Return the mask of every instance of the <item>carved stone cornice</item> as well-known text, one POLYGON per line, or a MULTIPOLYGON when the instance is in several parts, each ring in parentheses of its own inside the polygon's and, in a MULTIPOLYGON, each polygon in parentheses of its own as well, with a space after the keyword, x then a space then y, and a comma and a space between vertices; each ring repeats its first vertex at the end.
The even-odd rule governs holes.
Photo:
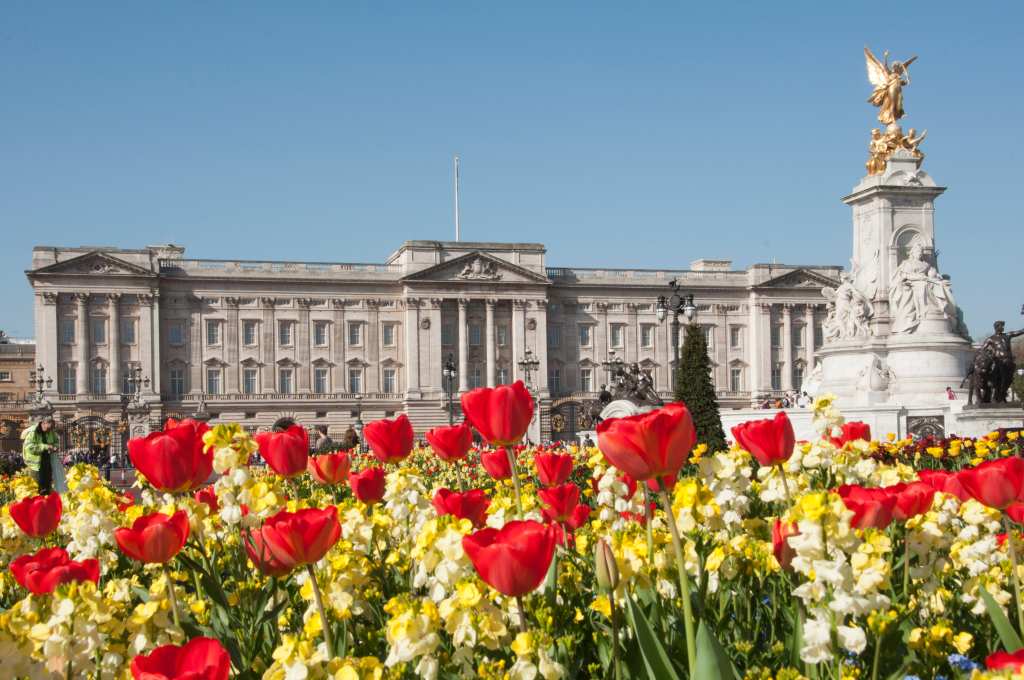
POLYGON ((344 298, 332 298, 330 302, 332 306, 336 309, 344 309, 347 305, 348 301, 344 298))
POLYGON ((111 293, 107 293, 105 297, 108 302, 114 305, 117 305, 123 297, 122 293, 116 292, 111 293))
POLYGON ((431 309, 441 309, 444 301, 443 298, 429 298, 429 304, 431 309))
POLYGON ((596 301, 592 303, 594 308, 598 311, 603 313, 607 311, 609 307, 609 303, 604 301, 596 301))
POLYGON ((546 299, 537 299, 533 301, 538 309, 545 309, 548 307, 549 301, 546 299))
POLYGON ((57 305, 59 298, 59 294, 54 292, 44 292, 39 295, 42 299, 44 305, 57 305))
POLYGON ((151 294, 137 294, 138 304, 141 306, 152 306, 155 298, 155 296, 151 294))
POLYGON ((457 303, 459 307, 461 307, 465 308, 469 306, 470 302, 470 299, 461 297, 457 299, 457 303))
POLYGON ((414 297, 410 296, 405 298, 404 301, 407 308, 419 308, 424 301, 422 298, 414 297))
POLYGON ((76 303, 82 306, 88 305, 90 298, 90 293, 85 293, 79 292, 72 294, 72 298, 76 301, 76 303))
POLYGON ((223 300, 224 304, 229 307, 233 307, 237 308, 240 303, 240 298, 236 297, 224 297, 223 300))
POLYGON ((488 298, 484 301, 487 308, 489 308, 493 311, 497 304, 498 300, 494 298, 488 298))
POLYGON ((272 297, 259 297, 259 303, 267 307, 275 307, 277 303, 276 298, 272 297))
POLYGON ((513 308, 523 310, 527 309, 529 305, 529 300, 527 299, 517 298, 519 299, 513 299, 512 302, 513 308))

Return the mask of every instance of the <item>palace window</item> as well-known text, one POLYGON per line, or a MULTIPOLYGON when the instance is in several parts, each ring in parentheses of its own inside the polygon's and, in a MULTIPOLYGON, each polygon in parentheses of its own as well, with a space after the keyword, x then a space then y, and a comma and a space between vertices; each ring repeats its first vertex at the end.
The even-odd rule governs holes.
POLYGON ((63 318, 60 322, 60 330, 61 342, 64 344, 74 344, 75 340, 75 323, 73 319, 67 318, 63 318))
POLYGON ((481 370, 479 366, 474 366, 471 370, 469 377, 469 387, 472 389, 478 388, 482 386, 481 377, 481 370))
POLYGON ((136 341, 135 324, 135 319, 131 318, 122 318, 120 322, 120 343, 128 345, 134 345, 136 341))
POLYGON ((293 334, 293 330, 294 322, 289 320, 281 320, 278 327, 279 333, 279 345, 283 347, 292 346, 294 341, 293 334))
POLYGON ((561 346, 561 325, 550 325, 547 330, 548 346, 552 348, 557 348, 561 346))
POLYGON ((655 328, 654 324, 643 324, 641 327, 641 347, 646 348, 653 348, 654 344, 655 328))
POLYGON ((382 371, 382 391, 387 394, 393 394, 397 393, 397 370, 392 367, 385 367, 382 371))
POLYGON ((473 323, 469 325, 469 344, 472 346, 477 346, 481 345, 481 328, 479 324, 473 323))
POLYGON ((610 346, 614 348, 623 348, 624 344, 625 328, 624 324, 612 324, 610 328, 610 346))
POLYGON ((253 394, 258 392, 258 369, 249 367, 243 369, 242 382, 242 391, 246 394, 253 394))
POLYGON ((395 336, 396 324, 391 322, 382 323, 382 345, 385 347, 394 347, 396 343, 395 336))
POLYGON ((126 363, 122 365, 121 380, 121 392, 124 394, 135 394, 138 390, 138 386, 130 380, 134 366, 126 363))
POLYGON ((775 391, 781 390, 782 376, 782 363, 776 362, 771 366, 771 389, 775 391))
POLYGON ((729 389, 734 392, 738 392, 742 390, 742 367, 735 366, 730 368, 730 384, 729 389))
POLYGON ((180 346, 184 344, 184 330, 183 321, 169 321, 168 332, 168 343, 173 346, 180 346))
POLYGON ((257 345, 257 321, 253 320, 244 320, 242 325, 243 345, 249 347, 257 345))
POLYGON ((0 371, 0 382, 13 382, 11 371, 0 371))
POLYGON ((741 339, 742 327, 738 326, 731 326, 729 329, 729 344, 730 348, 735 349, 739 348, 741 345, 741 339))
POLYGON ((771 324, 771 334, 770 339, 772 348, 780 348, 782 345, 783 327, 779 324, 771 324))
POLYGON ((499 367, 497 370, 497 383, 502 385, 509 384, 509 372, 508 368, 504 367, 499 367))
POLYGON ((325 367, 315 367, 313 373, 313 391, 318 394, 323 394, 329 392, 329 370, 325 367))
POLYGON ((328 344, 328 322, 324 321, 316 321, 313 325, 313 344, 317 347, 326 347, 328 344))
POLYGON ((97 395, 103 395, 107 393, 107 368, 105 364, 97 363, 90 366, 90 379, 91 393, 97 395))
POLYGON ((220 320, 207 320, 206 325, 206 342, 207 346, 215 346, 220 345, 221 340, 220 335, 220 320))
POLYGON ((813 325, 814 345, 815 350, 819 348, 823 345, 823 328, 820 322, 816 318, 813 325))
POLYGON ((504 325, 498 325, 496 328, 496 339, 497 345, 502 347, 507 345, 508 327, 504 325))
POLYGON ((708 350, 711 350, 713 342, 713 336, 714 326, 701 326, 701 330, 703 334, 705 344, 708 350))
POLYGON ((589 368, 582 368, 580 371, 580 389, 584 392, 593 392, 593 370, 589 368))
POLYGON ((559 367, 550 367, 548 374, 549 390, 553 393, 558 393, 561 389, 561 373, 559 367))
POLYGON ((294 374, 292 368, 281 368, 279 371, 279 393, 284 394, 290 394, 294 392, 294 383, 293 378, 294 374))
POLYGON ((184 371, 182 368, 171 368, 169 371, 169 388, 171 395, 177 398, 181 396, 185 392, 184 371))
POLYGON ((800 362, 794 365, 792 378, 794 387, 801 390, 804 380, 804 366, 800 362))
POLYGON ((590 347, 592 343, 592 325, 586 324, 581 324, 579 327, 579 347, 590 347))
POLYGON ((77 388, 77 375, 76 366, 72 364, 62 364, 59 368, 59 392, 62 394, 72 395, 76 394, 77 388))
POLYGON ((455 328, 453 324, 449 323, 442 324, 442 344, 445 345, 450 346, 455 344, 455 328))
POLYGON ((93 343, 98 345, 106 343, 106 319, 102 318, 93 318, 91 321, 91 334, 93 343))
POLYGON ((349 392, 354 394, 362 392, 361 384, 362 370, 357 368, 350 368, 348 372, 348 384, 349 392))
POLYGON ((206 393, 212 395, 216 395, 221 393, 221 369, 217 368, 208 368, 206 372, 206 393))
POLYGON ((791 341, 793 347, 799 349, 804 347, 804 325, 794 325, 792 328, 792 336, 791 341))
POLYGON ((362 346, 362 322, 350 322, 348 325, 348 344, 351 346, 362 346))

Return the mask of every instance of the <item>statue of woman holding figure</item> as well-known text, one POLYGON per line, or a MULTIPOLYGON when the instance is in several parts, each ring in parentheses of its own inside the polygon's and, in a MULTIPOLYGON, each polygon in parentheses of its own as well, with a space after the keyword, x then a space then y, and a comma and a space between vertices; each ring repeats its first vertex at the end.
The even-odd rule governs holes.
POLYGON ((940 276, 937 270, 925 257, 923 247, 918 240, 911 245, 908 257, 898 266, 891 279, 889 290, 889 298, 891 313, 893 320, 892 333, 912 333, 929 314, 938 315, 952 322, 951 331, 959 332, 958 309, 954 300, 949 281, 940 276))

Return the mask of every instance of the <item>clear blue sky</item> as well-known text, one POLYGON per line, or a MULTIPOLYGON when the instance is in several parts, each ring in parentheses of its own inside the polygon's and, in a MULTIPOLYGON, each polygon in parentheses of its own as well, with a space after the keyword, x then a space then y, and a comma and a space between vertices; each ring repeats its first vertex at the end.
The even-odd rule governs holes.
POLYGON ((174 241, 194 257, 379 261, 403 240, 452 238, 451 155, 462 154, 464 239, 544 241, 550 265, 684 267, 697 257, 730 258, 739 266, 760 262, 847 264, 851 247, 850 213, 840 200, 862 176, 869 130, 875 124, 861 48, 919 54, 907 95, 905 127, 928 128, 926 169, 950 191, 937 202, 937 247, 973 333, 984 332, 995 317, 1021 326, 1021 191, 1024 106, 1020 3, 577 3, 269 3, 42 3, 7 1, 0 24, 0 292, 0 327, 15 335, 32 336, 31 297, 24 275, 33 244, 138 246, 174 241))

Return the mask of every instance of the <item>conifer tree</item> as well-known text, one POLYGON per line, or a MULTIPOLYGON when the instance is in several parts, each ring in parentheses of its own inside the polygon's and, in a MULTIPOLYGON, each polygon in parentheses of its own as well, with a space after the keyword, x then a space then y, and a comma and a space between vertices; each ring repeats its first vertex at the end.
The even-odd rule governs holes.
POLYGON ((698 324, 689 324, 685 329, 685 339, 681 352, 679 366, 676 372, 675 399, 686 404, 691 414, 696 430, 698 443, 706 443, 710 452, 726 449, 725 436, 721 422, 716 394, 711 374, 711 366, 704 334, 698 324))

